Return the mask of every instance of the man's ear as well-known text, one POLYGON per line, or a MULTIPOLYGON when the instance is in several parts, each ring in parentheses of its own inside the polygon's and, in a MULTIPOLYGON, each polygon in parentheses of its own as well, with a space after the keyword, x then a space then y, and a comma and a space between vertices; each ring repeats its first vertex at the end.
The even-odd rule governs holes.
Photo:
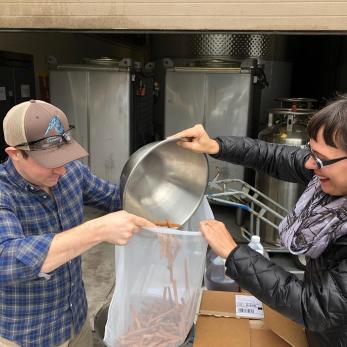
POLYGON ((13 147, 9 147, 5 148, 5 151, 10 158, 15 161, 18 161, 21 156, 21 154, 19 150, 13 147))

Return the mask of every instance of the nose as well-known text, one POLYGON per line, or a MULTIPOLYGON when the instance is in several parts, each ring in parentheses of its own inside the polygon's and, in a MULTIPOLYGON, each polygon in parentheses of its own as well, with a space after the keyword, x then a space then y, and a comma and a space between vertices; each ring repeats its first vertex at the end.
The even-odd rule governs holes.
POLYGON ((313 156, 309 156, 308 160, 306 161, 304 165, 306 169, 308 169, 312 170, 317 169, 317 164, 313 158, 311 157, 313 156))
POLYGON ((62 167, 59 167, 52 169, 53 173, 61 176, 65 174, 66 172, 66 170, 64 166, 60 166, 62 167))

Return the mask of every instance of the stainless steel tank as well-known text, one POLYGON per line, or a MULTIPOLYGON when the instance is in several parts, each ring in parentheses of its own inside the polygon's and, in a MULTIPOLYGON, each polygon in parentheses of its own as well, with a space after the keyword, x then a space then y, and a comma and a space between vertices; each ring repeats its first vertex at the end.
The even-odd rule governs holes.
POLYGON ((316 99, 308 98, 289 98, 283 97, 281 98, 277 98, 274 100, 279 101, 280 101, 280 108, 291 108, 291 110, 302 109, 314 109, 316 105, 317 101, 316 99))
MULTIPOLYGON (((271 143, 277 143, 292 146, 300 146, 306 144, 308 140, 306 130, 307 123, 309 118, 316 110, 310 109, 282 108, 270 110, 269 114, 268 127, 259 133, 258 138, 271 143)), ((295 204, 305 187, 303 185, 279 180, 262 173, 257 173, 256 178, 256 188, 287 209, 291 210, 295 204)), ((280 246, 278 231, 269 225, 264 224, 260 231, 262 241, 276 246, 280 246)), ((281 221, 269 218, 274 224, 278 225, 281 221)), ((277 212, 283 213, 281 210, 277 212)))

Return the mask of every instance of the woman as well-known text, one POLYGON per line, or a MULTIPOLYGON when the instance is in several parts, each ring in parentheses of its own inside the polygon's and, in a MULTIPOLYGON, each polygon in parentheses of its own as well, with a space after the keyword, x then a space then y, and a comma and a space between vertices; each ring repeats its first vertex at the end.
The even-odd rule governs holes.
POLYGON ((314 347, 331 346, 347 346, 347 174, 347 99, 341 99, 327 106, 312 117, 308 125, 309 145, 304 149, 239 137, 218 137, 212 140, 200 124, 174 135, 192 138, 192 142, 178 142, 183 147, 198 152, 208 153, 215 158, 252 168, 283 180, 303 183, 308 186, 292 211, 280 224, 280 237, 283 245, 295 254, 306 254, 307 264, 303 281, 270 261, 246 245, 237 245, 223 223, 212 220, 202 221, 200 227, 211 247, 217 254, 226 259, 226 274, 266 304, 295 321, 305 325, 309 345, 314 347))

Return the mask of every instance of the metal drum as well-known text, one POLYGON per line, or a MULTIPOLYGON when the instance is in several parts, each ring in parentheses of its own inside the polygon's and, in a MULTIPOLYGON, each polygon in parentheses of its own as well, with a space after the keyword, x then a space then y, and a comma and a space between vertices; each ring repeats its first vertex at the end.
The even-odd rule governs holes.
MULTIPOLYGON (((290 109, 279 108, 270 110, 269 115, 268 127, 259 133, 258 138, 267 142, 276 143, 292 146, 300 146, 306 144, 308 140, 306 130, 309 117, 317 110, 309 109, 297 109, 294 111, 290 109)), ((279 180, 262 173, 258 172, 256 176, 256 188, 287 209, 291 210, 295 204, 305 187, 303 185, 279 180)), ((260 232, 262 241, 276 246, 280 246, 278 231, 269 225, 264 225, 260 232)), ((271 220, 274 224, 278 225, 281 220, 271 220)))

